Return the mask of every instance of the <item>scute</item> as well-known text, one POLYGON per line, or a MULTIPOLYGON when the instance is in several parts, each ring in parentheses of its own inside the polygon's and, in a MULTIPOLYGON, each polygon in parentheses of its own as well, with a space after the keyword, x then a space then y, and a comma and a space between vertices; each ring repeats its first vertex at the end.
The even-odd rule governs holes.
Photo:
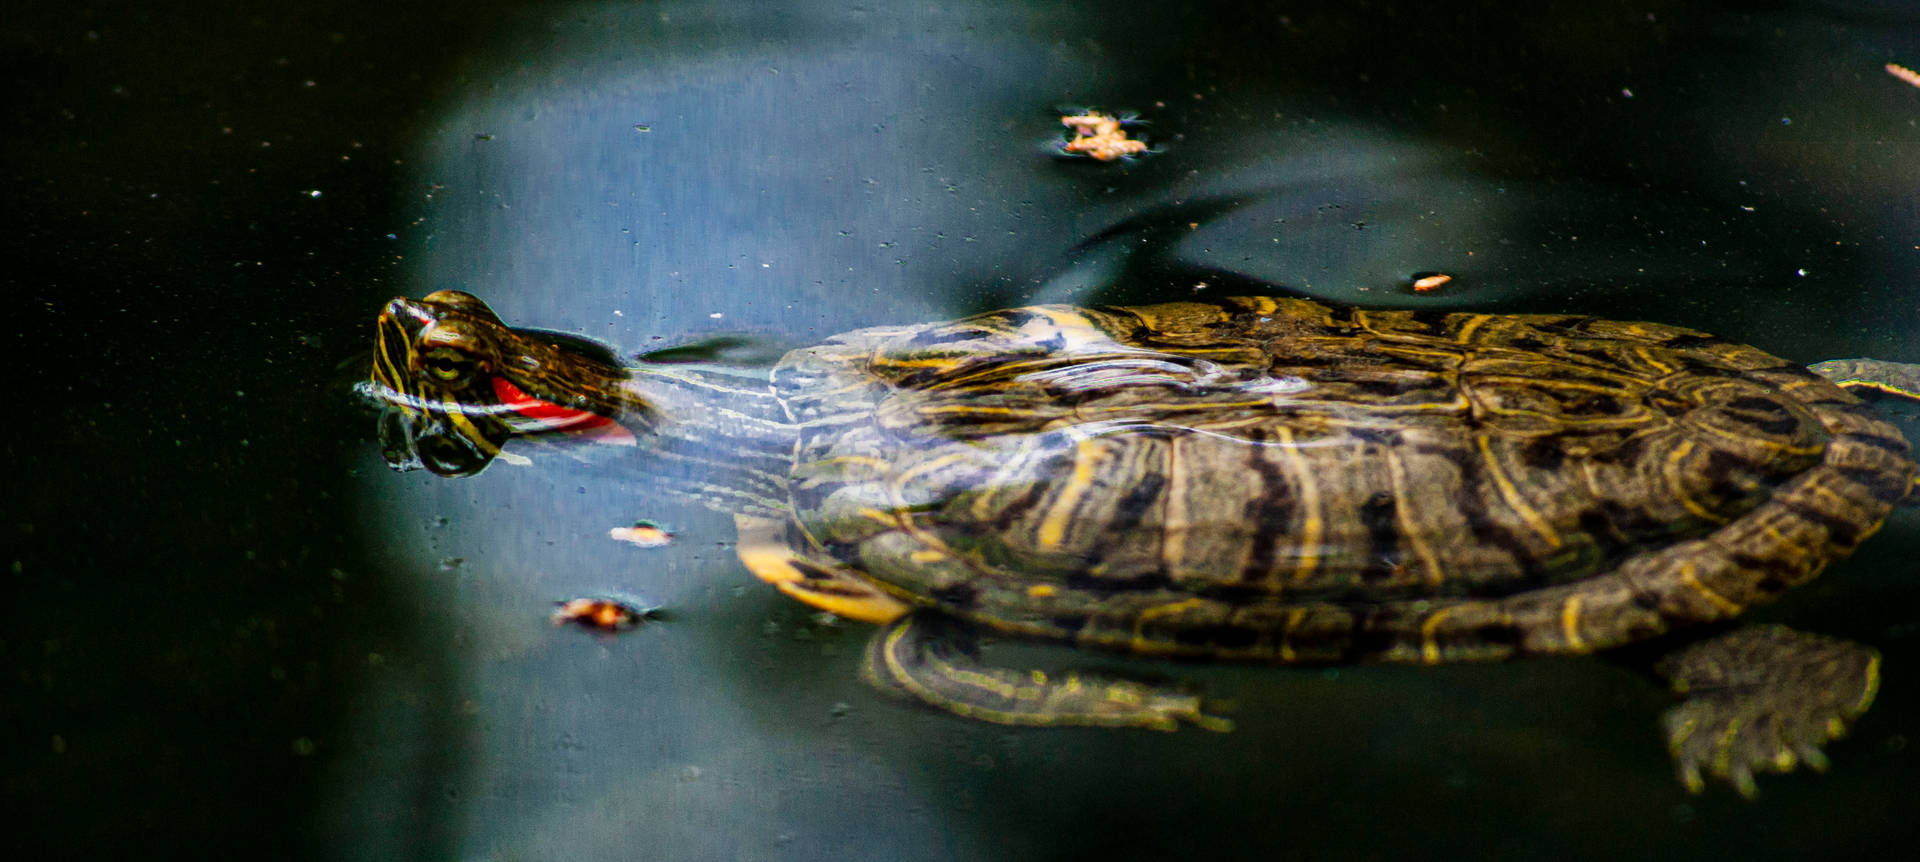
POLYGON ((1253 298, 1129 308, 1028 307, 927 326, 861 330, 791 354, 774 373, 774 387, 801 428, 790 486, 798 522, 815 544, 904 594, 935 598, 946 611, 1004 628, 1148 651, 1269 658, 1344 638, 1339 660, 1374 651, 1517 648, 1529 637, 1584 648, 1631 640, 1674 623, 1727 613, 1662 598, 1736 553, 1780 568, 1771 581, 1803 581, 1824 559, 1801 564, 1777 538, 1747 537, 1750 518, 1779 532, 1811 518, 1831 536, 1877 523, 1913 468, 1897 454, 1869 466, 1871 490, 1829 465, 1841 437, 1898 442, 1897 432, 1859 417, 1854 398, 1786 360, 1676 327, 1556 315, 1521 316, 1345 310, 1302 300, 1253 298), (1648 621, 1621 610, 1589 635, 1566 621, 1566 596, 1640 607, 1648 621), (1303 619, 1290 642, 1236 616, 1294 613, 1303 619), (1769 512, 1808 495, 1843 499, 1818 515, 1769 512), (1645 584, 1620 581, 1644 569, 1645 584))

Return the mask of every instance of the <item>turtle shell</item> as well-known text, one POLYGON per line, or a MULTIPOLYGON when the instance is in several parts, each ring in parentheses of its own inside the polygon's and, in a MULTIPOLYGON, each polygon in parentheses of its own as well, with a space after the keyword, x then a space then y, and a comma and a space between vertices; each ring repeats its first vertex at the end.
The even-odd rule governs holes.
POLYGON ((790 479, 797 542, 857 569, 896 597, 1006 631, 1140 653, 1277 662, 1434 661, 1602 649, 1690 624, 1727 618, 1806 580, 1875 530, 1914 478, 1904 438, 1853 397, 1805 368, 1755 349, 1673 326, 1558 315, 1501 315, 1343 309, 1297 299, 1244 298, 1126 308, 1027 307, 931 325, 858 330, 788 355, 773 372, 773 388, 800 429, 790 479))

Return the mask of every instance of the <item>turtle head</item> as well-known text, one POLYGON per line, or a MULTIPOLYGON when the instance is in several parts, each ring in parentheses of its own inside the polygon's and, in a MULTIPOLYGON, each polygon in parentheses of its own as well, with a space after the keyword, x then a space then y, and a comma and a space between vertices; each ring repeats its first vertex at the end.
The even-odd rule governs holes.
POLYGON ((421 299, 395 298, 379 314, 372 372, 362 391, 381 408, 380 434, 385 461, 397 471, 423 467, 443 477, 476 474, 501 453, 502 446, 512 437, 563 433, 587 436, 602 442, 633 444, 635 437, 620 420, 644 424, 646 407, 629 396, 621 385, 628 375, 611 350, 582 338, 510 328, 480 299, 460 291, 440 290, 421 299))

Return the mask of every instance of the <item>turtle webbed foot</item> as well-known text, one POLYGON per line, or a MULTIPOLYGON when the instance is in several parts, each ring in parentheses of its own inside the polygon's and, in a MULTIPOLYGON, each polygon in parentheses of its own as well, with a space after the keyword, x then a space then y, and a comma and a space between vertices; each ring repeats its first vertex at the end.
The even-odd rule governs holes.
POLYGON ((1231 721, 1203 713, 1201 698, 1192 693, 1121 678, 1080 672, 1055 673, 990 667, 977 662, 966 649, 969 635, 938 615, 922 613, 902 617, 877 633, 869 647, 864 670, 869 681, 884 689, 901 693, 960 716, 1004 724, 1034 726, 1074 725, 1143 728, 1170 731, 1185 723, 1220 732, 1231 729, 1231 721))
POLYGON ((1730 782, 1744 797, 1756 796, 1755 772, 1787 772, 1802 764, 1817 771, 1826 769, 1827 759, 1819 747, 1845 733, 1849 722, 1869 708, 1877 689, 1879 657, 1872 649, 1851 642, 1796 632, 1780 626, 1750 626, 1688 646, 1662 659, 1654 668, 1685 700, 1665 713, 1665 726, 1680 778, 1693 793, 1704 789, 1703 773, 1730 782))

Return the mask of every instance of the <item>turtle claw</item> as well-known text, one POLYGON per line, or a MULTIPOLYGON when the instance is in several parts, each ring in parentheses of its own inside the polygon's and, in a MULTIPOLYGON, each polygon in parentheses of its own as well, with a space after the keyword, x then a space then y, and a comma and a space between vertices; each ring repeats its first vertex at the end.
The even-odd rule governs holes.
MULTIPOLYGON (((1131 714, 1142 716, 1133 720, 1115 722, 1164 731, 1174 731, 1183 723, 1216 732, 1230 732, 1234 726, 1231 719, 1207 714, 1202 708, 1202 699, 1199 695, 1154 687, 1133 681, 1110 678, 1094 678, 1076 674, 1071 677, 1080 685, 1091 685, 1106 692, 1102 699, 1123 708, 1108 710, 1091 709, 1084 711, 1090 716, 1101 716, 1103 712, 1116 718, 1131 714), (1138 707, 1125 708, 1128 704, 1138 704, 1138 707)), ((1108 723, 1096 719, 1085 723, 1096 724, 1108 723)))
POLYGON ((1844 735, 1849 722, 1868 708, 1877 688, 1879 658, 1872 650, 1857 644, 1771 626, 1742 629, 1686 648, 1662 660, 1656 668, 1686 700, 1666 712, 1665 727, 1680 781, 1693 793, 1704 791, 1707 776, 1728 782, 1745 798, 1757 797, 1756 772, 1787 773, 1801 766, 1824 772, 1830 763, 1820 746, 1844 735))
POLYGON ((1832 739, 1829 722, 1819 718, 1801 720, 1776 714, 1758 715, 1754 706, 1723 697, 1694 697, 1669 711, 1666 717, 1669 745, 1682 783, 1693 793, 1703 792, 1708 777, 1725 781, 1750 800, 1757 796, 1756 772, 1787 773, 1801 766, 1824 773, 1830 762, 1818 746, 1832 739))

